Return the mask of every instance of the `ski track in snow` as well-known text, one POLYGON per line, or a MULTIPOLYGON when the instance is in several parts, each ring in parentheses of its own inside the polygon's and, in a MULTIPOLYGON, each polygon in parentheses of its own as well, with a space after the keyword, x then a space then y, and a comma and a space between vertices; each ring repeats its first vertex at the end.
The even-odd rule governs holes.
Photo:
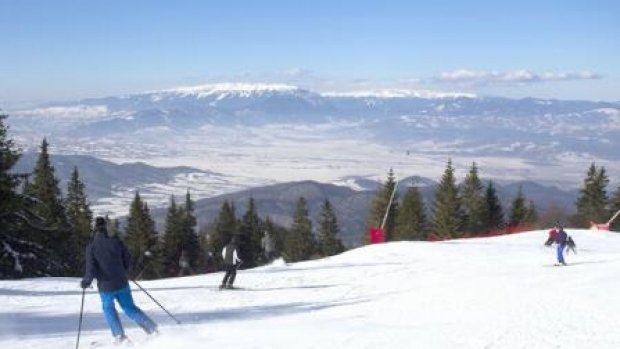
MULTIPOLYGON (((402 242, 368 246, 329 258, 287 265, 278 261, 271 265, 238 272, 236 283, 241 290, 221 291, 217 289, 223 273, 140 282, 151 294, 183 323, 179 326, 133 284, 134 299, 160 326, 161 335, 147 340, 141 330, 122 314, 121 319, 134 343, 133 348, 157 349, 162 348, 386 348, 390 347, 429 348, 620 348, 620 342, 620 281, 616 276, 620 270, 620 234, 567 229, 577 242, 578 254, 567 254, 568 267, 555 267, 554 249, 542 247, 547 231, 538 231, 501 237, 458 240, 442 242, 402 242)), ((75 348, 81 293, 78 278, 41 278, 0 282, 0 347, 4 349, 23 348, 75 348)), ((89 348, 91 342, 101 343, 103 348, 112 347, 110 334, 101 312, 99 298, 95 290, 89 290, 86 297, 81 348, 89 348)))

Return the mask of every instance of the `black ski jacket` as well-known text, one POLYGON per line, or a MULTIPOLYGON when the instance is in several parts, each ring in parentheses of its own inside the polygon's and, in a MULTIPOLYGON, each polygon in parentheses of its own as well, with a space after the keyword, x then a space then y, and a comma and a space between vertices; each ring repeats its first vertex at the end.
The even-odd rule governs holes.
POLYGON ((131 266, 131 257, 126 247, 122 241, 114 237, 109 237, 105 227, 99 227, 93 239, 86 249, 84 282, 90 284, 94 278, 97 279, 97 284, 99 291, 114 291, 128 286, 127 273, 131 266))
POLYGON ((231 266, 233 266, 237 264, 240 260, 238 257, 236 244, 230 243, 229 244, 225 246, 222 252, 223 262, 224 260, 224 265, 231 266))

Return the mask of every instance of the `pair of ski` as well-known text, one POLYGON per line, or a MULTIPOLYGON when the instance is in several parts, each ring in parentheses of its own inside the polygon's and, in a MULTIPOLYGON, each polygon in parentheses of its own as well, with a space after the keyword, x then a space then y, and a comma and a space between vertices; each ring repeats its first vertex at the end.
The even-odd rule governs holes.
POLYGON ((94 341, 90 342, 90 347, 93 348, 132 348, 140 345, 146 342, 150 341, 152 336, 148 336, 146 339, 136 342, 128 337, 121 342, 116 343, 114 342, 98 341, 94 341))
POLYGON ((117 342, 111 342, 107 343, 103 341, 91 341, 90 343, 90 347, 93 348, 112 347, 116 347, 121 348, 128 347, 126 348, 132 347, 136 344, 130 339, 128 338, 124 340, 124 341, 116 343, 117 342))
POLYGON ((235 287, 237 286, 231 287, 224 287, 218 286, 217 289, 219 291, 229 291, 240 290, 244 290, 244 288, 240 287, 235 287))
POLYGON ((149 341, 156 337, 160 336, 159 332, 156 334, 147 335, 145 339, 137 342, 134 341, 128 337, 121 341, 117 342, 112 341, 112 342, 99 341, 95 340, 90 342, 90 348, 106 347, 123 348, 128 348, 136 346, 149 341))

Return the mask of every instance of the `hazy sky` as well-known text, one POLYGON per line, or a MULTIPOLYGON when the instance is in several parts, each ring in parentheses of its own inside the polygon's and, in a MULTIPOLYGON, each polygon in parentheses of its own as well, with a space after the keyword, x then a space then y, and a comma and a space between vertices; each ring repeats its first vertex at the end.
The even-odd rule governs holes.
POLYGON ((620 1, 521 0, 517 1, 336 1, 250 0, 190 1, 130 1, 0 0, 0 107, 24 103, 110 95, 218 81, 244 81, 285 82, 318 91, 334 91, 387 88, 407 88, 467 92, 514 97, 528 96, 565 99, 620 100, 620 1))

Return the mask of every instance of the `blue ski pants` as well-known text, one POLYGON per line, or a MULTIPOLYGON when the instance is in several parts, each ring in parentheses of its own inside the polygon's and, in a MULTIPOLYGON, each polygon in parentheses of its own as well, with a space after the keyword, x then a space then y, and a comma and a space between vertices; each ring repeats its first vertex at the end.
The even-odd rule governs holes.
POLYGON ((564 244, 557 244, 557 258, 559 263, 564 264, 565 264, 563 253, 564 250, 566 245, 564 244))
POLYGON ((113 291, 100 291, 100 297, 102 302, 102 306, 105 318, 112 332, 113 336, 124 336, 124 331, 115 306, 115 300, 117 301, 127 316, 138 324, 142 329, 148 333, 151 333, 156 330, 156 324, 140 309, 135 305, 131 293, 129 286, 113 291))

